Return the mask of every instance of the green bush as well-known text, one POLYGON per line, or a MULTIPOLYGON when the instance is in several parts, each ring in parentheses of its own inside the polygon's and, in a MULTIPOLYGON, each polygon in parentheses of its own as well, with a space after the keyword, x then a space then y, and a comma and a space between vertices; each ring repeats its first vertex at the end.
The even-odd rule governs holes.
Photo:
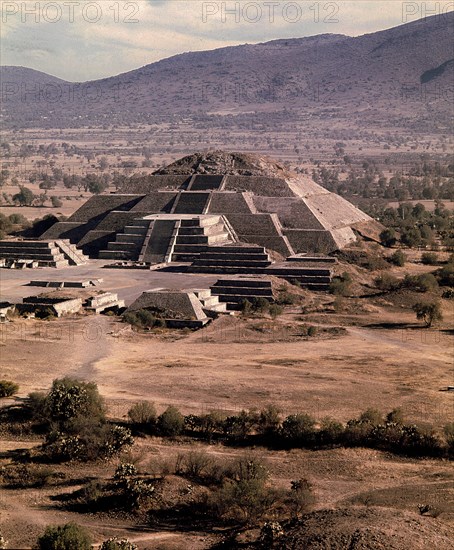
POLYGON ((0 398, 6 397, 10 397, 16 394, 19 390, 19 385, 11 381, 5 380, 0 380, 0 398))
POLYGON ((142 401, 135 404, 128 412, 128 416, 132 423, 138 426, 152 428, 156 423, 157 416, 156 409, 154 403, 146 401, 142 401))
POLYGON ((98 550, 138 550, 138 546, 131 542, 126 539, 119 539, 115 536, 104 541, 103 542, 98 550))
POLYGON ((442 310, 440 302, 419 302, 413 305, 413 309, 415 312, 418 320, 423 320, 426 326, 427 327, 431 327, 434 322, 438 322, 443 320, 442 310))
POLYGON ((374 282, 378 289, 382 290, 387 292, 396 290, 400 288, 401 284, 399 280, 391 274, 387 273, 383 273, 383 274, 376 278, 374 282))
POLYGON ((269 306, 268 310, 271 317, 274 319, 283 313, 283 307, 279 305, 276 303, 270 303, 269 306))
POLYGON ((431 273, 425 273, 420 275, 412 276, 406 274, 402 284, 403 287, 420 292, 427 292, 436 290, 438 287, 438 283, 436 277, 431 273))
POLYGON ((258 433, 268 436, 273 435, 277 433, 280 425, 281 419, 281 409, 274 405, 270 404, 260 411, 257 425, 257 429, 258 433))
POLYGON ((424 252, 421 256, 421 262, 425 265, 437 265, 438 261, 438 257, 436 253, 426 252, 424 252))
POLYGON ((184 417, 177 408, 173 406, 169 406, 158 418, 158 428, 160 433, 165 436, 175 436, 179 435, 183 432, 184 426, 184 417))
POLYGON ((407 259, 406 255, 400 250, 396 250, 388 259, 391 263, 395 265, 400 267, 404 266, 407 259))
POLYGON ((440 269, 436 271, 436 275, 438 282, 441 286, 447 286, 454 287, 454 262, 450 262, 444 266, 440 269))
POLYGON ((298 414, 290 415, 282 423, 281 433, 284 438, 285 439, 294 443, 301 444, 313 442, 315 435, 315 420, 307 414, 300 413, 298 414))
POLYGON ((98 391, 97 384, 90 382, 85 382, 68 377, 60 379, 53 380, 52 387, 44 402, 45 410, 50 422, 57 422, 61 424, 82 417, 97 422, 105 420, 105 407, 104 402, 98 391))
POLYGON ((126 312, 123 317, 124 321, 128 323, 137 328, 141 329, 160 328, 165 327, 165 320, 158 316, 157 314, 145 309, 141 309, 133 312, 126 312))
POLYGON ((91 537, 86 529, 74 523, 68 523, 62 526, 47 527, 43 535, 40 536, 35 547, 36 550, 91 550, 91 537))
POLYGON ((384 246, 391 247, 396 243, 397 239, 395 230, 392 228, 387 228, 381 232, 379 237, 381 242, 384 246))
POLYGON ((307 330, 307 334, 309 337, 313 337, 317 335, 318 329, 316 326, 312 325, 310 325, 307 330))
POLYGON ((352 281, 350 274, 345 271, 342 275, 334 277, 331 282, 329 289, 332 294, 340 296, 344 296, 348 295, 352 281))

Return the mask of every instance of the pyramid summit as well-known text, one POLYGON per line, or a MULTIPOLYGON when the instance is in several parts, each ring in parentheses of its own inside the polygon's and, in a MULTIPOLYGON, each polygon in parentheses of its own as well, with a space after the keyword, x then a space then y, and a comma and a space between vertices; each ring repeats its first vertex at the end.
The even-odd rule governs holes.
POLYGON ((356 240, 358 234, 374 238, 382 227, 366 214, 341 197, 328 191, 314 182, 310 177, 292 172, 273 160, 260 156, 241 153, 214 151, 189 155, 148 176, 132 177, 116 193, 93 196, 66 221, 55 224, 42 237, 47 239, 65 238, 82 248, 89 256, 110 259, 120 259, 153 263, 182 261, 191 262, 212 248, 253 245, 285 258, 298 253, 328 253, 342 248, 356 240))

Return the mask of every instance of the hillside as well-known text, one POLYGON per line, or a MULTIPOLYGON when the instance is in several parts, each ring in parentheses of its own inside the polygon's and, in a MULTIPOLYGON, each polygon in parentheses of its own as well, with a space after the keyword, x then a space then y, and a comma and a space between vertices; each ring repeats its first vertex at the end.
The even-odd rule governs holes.
POLYGON ((68 83, 29 69, 14 67, 1 67, 3 97, 3 117, 8 126, 68 126, 112 122, 124 123, 179 119, 193 116, 252 113, 283 116, 288 112, 304 115, 311 124, 318 120, 335 120, 344 125, 369 123, 397 127, 404 121, 429 125, 442 130, 447 128, 453 90, 454 60, 452 35, 454 18, 452 12, 443 16, 436 16, 356 38, 333 34, 236 46, 209 51, 184 53, 111 78, 83 83, 68 83))

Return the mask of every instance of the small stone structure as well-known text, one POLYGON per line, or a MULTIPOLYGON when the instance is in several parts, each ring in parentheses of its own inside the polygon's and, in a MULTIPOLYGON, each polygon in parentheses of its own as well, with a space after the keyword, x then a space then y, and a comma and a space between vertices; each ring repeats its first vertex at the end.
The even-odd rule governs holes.
POLYGON ((160 318, 164 319, 168 327, 173 328, 201 328, 211 320, 206 314, 202 303, 194 292, 188 291, 160 290, 149 290, 144 292, 128 307, 127 312, 132 312, 144 309, 150 310, 160 318))
POLYGON ((29 297, 23 298, 23 303, 19 304, 16 304, 16 309, 21 315, 29 313, 37 316, 45 316, 52 315, 56 317, 60 317, 64 315, 78 313, 82 308, 82 298, 58 297, 31 296, 29 297))
POLYGON ((125 303, 123 300, 119 300, 117 294, 106 292, 104 292, 91 297, 86 300, 83 305, 87 311, 91 311, 97 314, 102 313, 108 311, 117 311, 125 307, 125 303))

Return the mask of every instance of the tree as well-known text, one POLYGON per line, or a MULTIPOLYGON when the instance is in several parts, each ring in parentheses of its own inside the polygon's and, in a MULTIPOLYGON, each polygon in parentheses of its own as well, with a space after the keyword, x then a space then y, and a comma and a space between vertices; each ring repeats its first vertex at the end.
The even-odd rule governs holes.
POLYGON ((157 416, 155 407, 153 403, 146 401, 142 401, 135 404, 128 412, 128 416, 133 424, 141 426, 145 426, 152 427, 155 425, 157 416))
POLYGON ((93 421, 102 421, 105 417, 105 409, 103 400, 98 391, 97 385, 91 382, 87 383, 70 377, 61 378, 53 381, 52 387, 46 399, 46 407, 49 420, 54 421, 65 422, 79 417, 86 417, 93 421))
POLYGON ((427 328, 431 327, 434 322, 438 322, 443 320, 442 310, 440 302, 419 302, 413 305, 413 309, 415 312, 418 320, 423 320, 427 328))
POLYGON ((51 201, 52 207, 57 208, 61 207, 63 203, 62 202, 57 196, 51 196, 51 201))
POLYGON ((404 266, 407 259, 406 255, 400 250, 396 250, 389 258, 389 262, 390 261, 395 265, 400 267, 404 266))
POLYGON ((380 233, 380 241, 384 246, 391 247, 396 243, 397 239, 395 230, 392 228, 387 228, 380 233))
POLYGON ((11 381, 7 380, 0 380, 0 398, 4 397, 8 397, 12 396, 17 393, 19 389, 19 385, 11 381))
POLYGON ((13 201, 18 203, 22 206, 30 206, 32 203, 35 197, 32 191, 29 189, 23 186, 20 187, 20 192, 12 196, 13 201))
POLYGON ((169 436, 175 436, 179 435, 183 431, 184 425, 184 417, 177 408, 173 406, 169 406, 158 418, 158 426, 159 430, 162 435, 169 436))
POLYGON ((298 414, 288 416, 284 421, 282 425, 282 433, 283 437, 293 442, 302 443, 313 441, 315 433, 314 428, 315 424, 315 420, 307 414, 300 413, 298 414))
POLYGON ((74 523, 67 523, 66 525, 53 527, 51 526, 47 527, 43 535, 39 536, 35 549, 39 550, 91 550, 91 537, 86 529, 74 523))
POLYGON ((421 243, 421 233, 418 227, 412 227, 407 229, 403 232, 401 237, 402 243, 406 245, 410 248, 417 246, 421 243))

